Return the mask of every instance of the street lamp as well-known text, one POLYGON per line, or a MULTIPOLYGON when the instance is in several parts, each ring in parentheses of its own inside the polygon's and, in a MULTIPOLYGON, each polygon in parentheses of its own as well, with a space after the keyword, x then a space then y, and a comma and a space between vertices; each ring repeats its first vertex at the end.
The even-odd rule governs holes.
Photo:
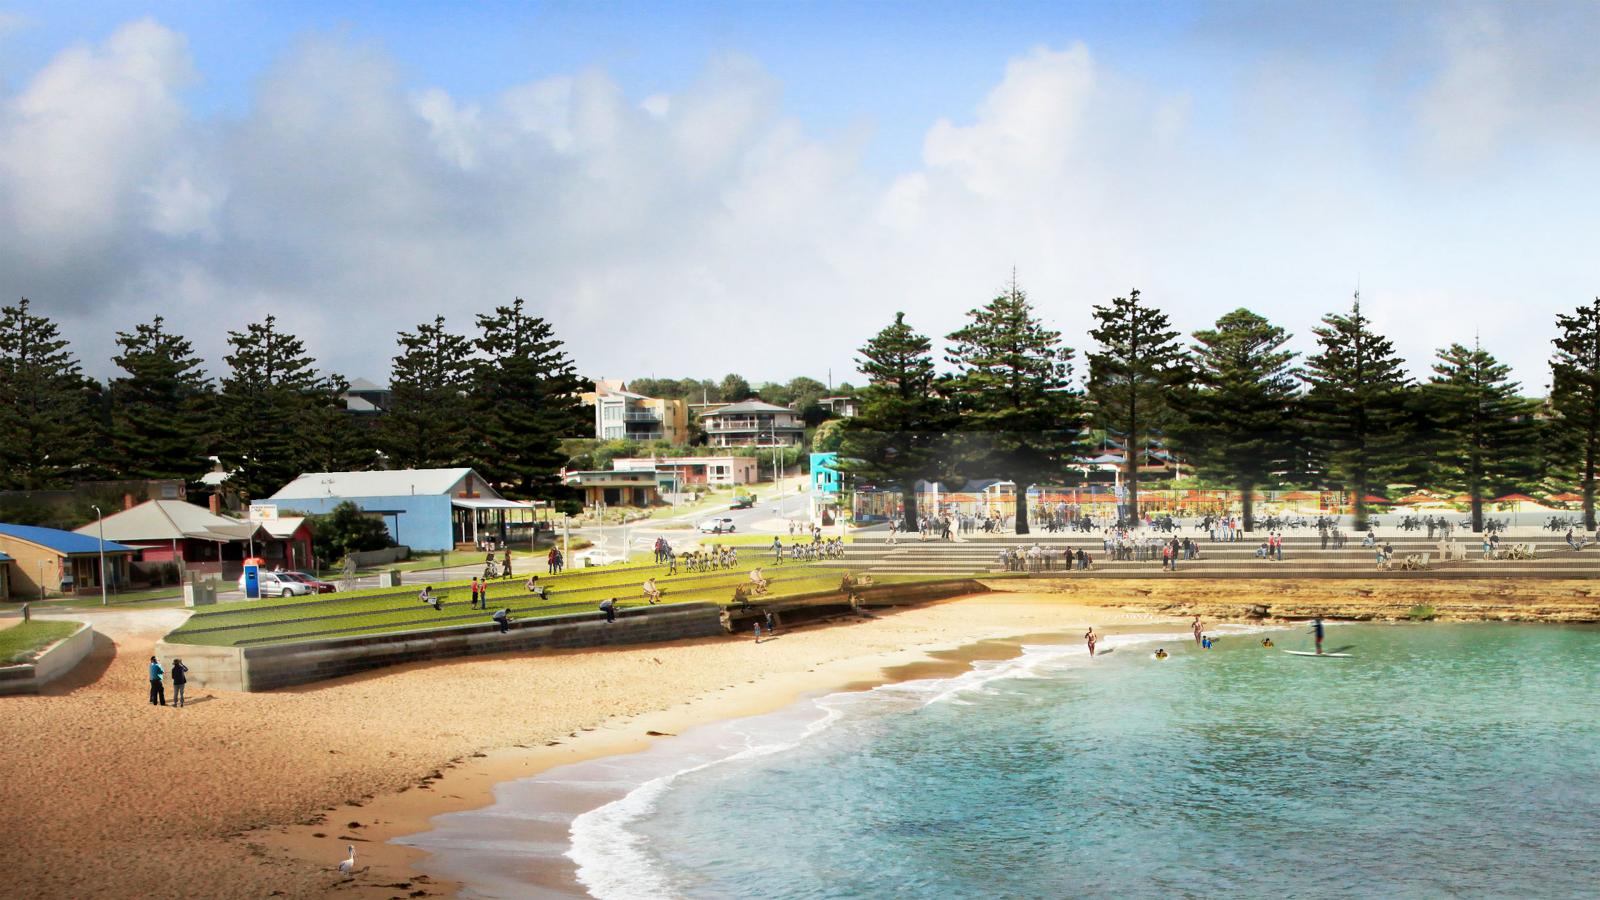
POLYGON ((102 597, 102 606, 108 606, 103 529, 103 514, 99 506, 91 505, 97 514, 99 549, 99 578, 102 597))

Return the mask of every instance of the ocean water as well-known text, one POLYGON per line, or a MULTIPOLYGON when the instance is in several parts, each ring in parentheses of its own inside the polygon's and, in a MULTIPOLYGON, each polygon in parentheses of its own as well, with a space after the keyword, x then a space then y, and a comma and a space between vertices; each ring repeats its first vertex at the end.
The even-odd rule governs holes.
POLYGON ((1302 630, 1225 633, 1216 650, 1202 651, 1181 633, 1112 636, 1112 653, 1090 660, 1078 640, 1026 647, 1018 659, 978 665, 963 675, 812 698, 777 714, 708 726, 635 755, 558 769, 508 788, 490 810, 457 815, 420 840, 478 896, 527 896, 529 875, 565 858, 582 889, 595 896, 736 898, 1173 896, 1600 897, 1600 628, 1467 624, 1330 626, 1327 646, 1353 645, 1352 659, 1304 659, 1278 652, 1310 644, 1302 630), (551 820, 541 838, 506 825, 522 817, 551 820), (1162 662, 1150 656, 1157 644, 1174 652, 1162 662))

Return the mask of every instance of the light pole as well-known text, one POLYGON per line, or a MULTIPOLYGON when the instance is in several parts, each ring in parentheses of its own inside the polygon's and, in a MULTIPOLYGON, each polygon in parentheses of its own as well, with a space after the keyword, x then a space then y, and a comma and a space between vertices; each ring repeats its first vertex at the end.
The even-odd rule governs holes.
POLYGON ((93 504, 92 507, 97 512, 99 551, 99 578, 102 597, 102 606, 108 606, 104 545, 103 524, 103 514, 99 506, 93 504))

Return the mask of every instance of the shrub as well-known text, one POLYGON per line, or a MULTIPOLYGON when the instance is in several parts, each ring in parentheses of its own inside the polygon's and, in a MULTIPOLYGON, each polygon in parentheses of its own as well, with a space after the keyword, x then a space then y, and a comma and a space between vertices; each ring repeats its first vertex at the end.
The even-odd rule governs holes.
POLYGON ((1431 621, 1437 618, 1437 613, 1434 607, 1427 605, 1414 605, 1407 613, 1407 618, 1412 621, 1431 621))

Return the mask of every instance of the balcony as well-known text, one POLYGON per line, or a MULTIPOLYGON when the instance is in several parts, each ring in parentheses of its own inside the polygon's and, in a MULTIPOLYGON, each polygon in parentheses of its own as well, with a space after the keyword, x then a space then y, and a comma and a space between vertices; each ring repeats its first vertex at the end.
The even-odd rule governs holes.
POLYGON ((769 432, 775 429, 779 432, 790 431, 803 432, 805 425, 792 419, 775 423, 769 418, 726 418, 708 417, 703 421, 705 432, 769 432))
POLYGON ((637 422, 654 423, 662 421, 661 415, 654 411, 627 411, 624 415, 624 421, 629 422, 637 422))

